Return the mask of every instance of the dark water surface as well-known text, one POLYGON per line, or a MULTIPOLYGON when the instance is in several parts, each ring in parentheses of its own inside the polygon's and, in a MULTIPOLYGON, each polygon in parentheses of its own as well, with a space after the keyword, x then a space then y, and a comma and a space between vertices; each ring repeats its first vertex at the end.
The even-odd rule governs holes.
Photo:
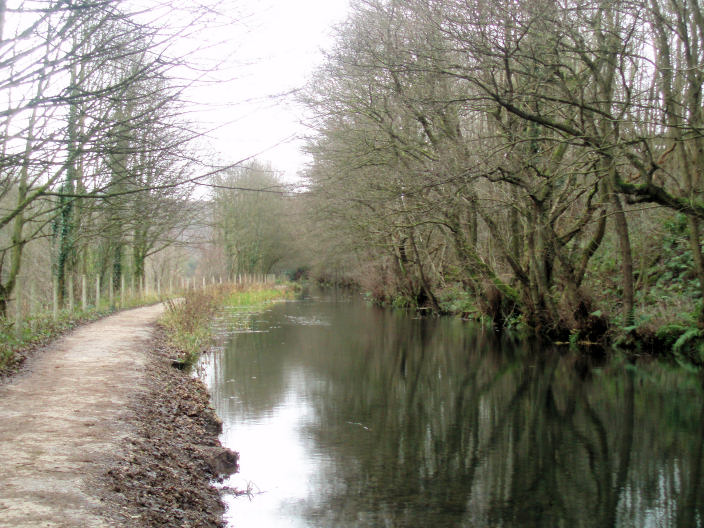
POLYGON ((587 365, 574 354, 497 341, 493 336, 454 319, 423 320, 367 306, 358 300, 328 297, 278 304, 265 313, 253 317, 249 330, 232 321, 223 320, 224 345, 200 365, 224 424, 223 443, 240 452, 241 472, 227 484, 255 492, 251 497, 229 497, 228 523, 236 528, 301 527, 704 527, 704 484, 703 480, 704 410, 701 380, 696 374, 652 362, 587 365))

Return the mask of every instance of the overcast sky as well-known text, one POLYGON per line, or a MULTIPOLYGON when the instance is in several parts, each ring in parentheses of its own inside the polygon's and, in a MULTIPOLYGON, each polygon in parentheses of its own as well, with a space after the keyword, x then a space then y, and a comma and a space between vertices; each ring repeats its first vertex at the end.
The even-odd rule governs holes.
POLYGON ((345 20, 349 0, 232 0, 237 9, 227 14, 232 18, 228 23, 203 35, 203 42, 217 40, 221 43, 212 48, 212 60, 224 59, 214 76, 216 81, 196 89, 191 97, 208 106, 199 112, 198 119, 218 129, 210 133, 209 144, 228 163, 260 153, 256 158, 271 162, 273 168, 284 171, 286 181, 292 181, 306 161, 299 151, 301 141, 288 139, 306 132, 298 123, 300 111, 289 101, 271 97, 302 87, 322 59, 321 49, 331 46, 332 26, 345 20))

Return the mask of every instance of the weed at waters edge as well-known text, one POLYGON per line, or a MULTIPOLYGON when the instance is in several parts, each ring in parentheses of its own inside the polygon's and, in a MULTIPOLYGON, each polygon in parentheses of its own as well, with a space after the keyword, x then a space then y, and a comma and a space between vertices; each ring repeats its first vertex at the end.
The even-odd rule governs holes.
POLYGON ((167 331, 170 343, 179 355, 176 363, 181 367, 189 367, 197 361, 201 353, 209 347, 212 340, 211 322, 218 310, 222 307, 237 311, 260 311, 268 304, 279 299, 291 298, 294 293, 293 288, 287 284, 274 288, 266 285, 254 284, 246 287, 229 285, 212 287, 205 290, 187 292, 181 300, 167 302, 167 310, 159 322, 167 331))

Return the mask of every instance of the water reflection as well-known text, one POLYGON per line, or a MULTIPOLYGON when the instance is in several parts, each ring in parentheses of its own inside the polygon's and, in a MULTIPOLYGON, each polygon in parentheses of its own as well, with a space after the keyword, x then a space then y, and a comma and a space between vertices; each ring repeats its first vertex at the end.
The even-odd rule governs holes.
POLYGON ((358 303, 308 301, 282 304, 256 319, 253 333, 236 335, 204 364, 204 375, 212 389, 215 405, 225 424, 223 443, 241 452, 241 475, 233 477, 232 485, 242 488, 251 480, 263 494, 230 500, 230 525, 240 527, 423 527, 562 527, 691 527, 703 525, 702 472, 704 413, 701 381, 693 374, 652 363, 633 365, 618 361, 603 365, 589 365, 574 355, 536 349, 535 345, 504 342, 455 320, 418 320, 358 303))

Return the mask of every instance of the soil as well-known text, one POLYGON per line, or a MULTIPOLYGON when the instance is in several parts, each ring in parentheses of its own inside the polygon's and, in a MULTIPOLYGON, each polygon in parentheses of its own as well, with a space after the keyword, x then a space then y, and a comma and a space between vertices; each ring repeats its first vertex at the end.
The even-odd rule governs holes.
POLYGON ((171 366, 176 353, 166 347, 162 332, 154 325, 162 306, 152 306, 123 312, 85 326, 54 343, 33 358, 25 371, 0 388, 0 527, 153 527, 157 526, 208 527, 222 526, 222 501, 210 481, 236 469, 236 454, 222 448, 217 439, 220 423, 209 404, 205 385, 171 366))

